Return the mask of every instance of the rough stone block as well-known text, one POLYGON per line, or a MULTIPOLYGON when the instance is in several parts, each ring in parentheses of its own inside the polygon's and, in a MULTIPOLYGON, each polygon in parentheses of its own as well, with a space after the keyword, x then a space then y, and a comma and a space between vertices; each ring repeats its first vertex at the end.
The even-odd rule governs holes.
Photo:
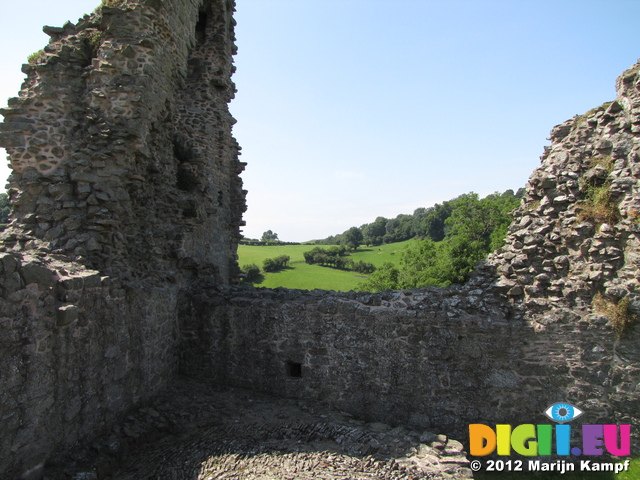
POLYGON ((8 273, 12 273, 19 267, 20 263, 18 259, 14 255, 10 253, 0 253, 0 262, 2 263, 4 272, 8 273))
POLYGON ((54 285, 55 280, 53 272, 51 270, 44 266, 32 261, 24 264, 21 269, 22 276, 26 285, 37 283, 41 288, 48 288, 54 285))
POLYGON ((21 147, 25 146, 25 140, 24 136, 16 134, 8 133, 0 133, 0 147, 7 148, 17 147, 21 147))
POLYGON ((57 326, 62 327, 67 326, 74 322, 78 319, 79 315, 79 311, 77 306, 73 305, 66 305, 58 308, 57 313, 57 326))

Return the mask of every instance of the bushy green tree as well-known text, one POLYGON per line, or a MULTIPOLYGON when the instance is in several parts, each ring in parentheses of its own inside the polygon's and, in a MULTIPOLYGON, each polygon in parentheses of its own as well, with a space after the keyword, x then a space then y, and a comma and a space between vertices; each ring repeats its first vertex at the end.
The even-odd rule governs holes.
POLYGON ((469 240, 484 242, 488 248, 493 232, 497 230, 502 230, 506 232, 505 228, 510 224, 512 219, 510 212, 519 204, 519 199, 513 195, 513 191, 508 191, 503 194, 496 193, 479 200, 477 193, 464 194, 453 201, 453 209, 450 216, 445 222, 448 236, 465 235, 469 240))
POLYGON ((253 264, 242 265, 241 269, 244 275, 245 281, 252 283, 260 281, 261 278, 260 269, 257 265, 253 264))
POLYGON ((386 224, 388 220, 383 217, 377 217, 373 223, 362 226, 363 242, 366 245, 373 245, 375 246, 383 244, 383 238, 386 233, 386 224))
MULTIPOLYGON (((511 190, 501 194, 497 193, 481 199, 474 193, 463 195, 453 200, 445 207, 438 209, 440 224, 437 228, 444 227, 445 236, 442 241, 435 242, 428 234, 424 239, 409 243, 401 253, 399 265, 387 264, 373 272, 362 286, 363 290, 415 288, 421 286, 445 286, 465 283, 478 262, 503 244, 511 218, 510 212, 517 206, 519 199, 511 190), (443 220, 443 212, 450 208, 450 214, 443 220)), ((436 216, 429 216, 437 209, 433 210, 424 212, 422 224, 424 227, 430 220, 432 226, 436 224, 436 216)))
POLYGON ((362 231, 357 227, 352 227, 342 235, 342 244, 346 245, 350 250, 356 250, 362 243, 363 238, 362 231))
POLYGON ((272 230, 267 230, 269 231, 264 232, 261 238, 261 241, 266 243, 277 242, 279 241, 278 236, 278 234, 273 232, 272 230))
POLYGON ((286 255, 282 255, 274 258, 268 258, 263 261, 263 270, 270 273, 279 271, 285 268, 290 260, 290 256, 286 255))
POLYGON ((370 275, 366 282, 361 285, 361 289, 367 291, 379 291, 391 289, 399 289, 399 282, 400 270, 393 264, 389 262, 385 262, 382 266, 377 268, 375 272, 370 275))
POLYGON ((10 210, 10 205, 8 199, 8 195, 5 193, 0 193, 0 224, 4 224, 8 223, 10 210))

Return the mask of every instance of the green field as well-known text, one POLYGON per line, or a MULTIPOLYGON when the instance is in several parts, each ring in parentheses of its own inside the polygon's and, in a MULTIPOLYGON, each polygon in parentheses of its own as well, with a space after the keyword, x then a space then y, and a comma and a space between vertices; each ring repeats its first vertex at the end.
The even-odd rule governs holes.
MULTIPOLYGON (((242 245, 238 246, 239 266, 253 263, 262 268, 263 261, 268 258, 272 258, 283 255, 287 255, 291 257, 288 268, 280 272, 263 274, 263 280, 254 286, 273 288, 278 287, 309 290, 318 289, 342 291, 358 290, 361 283, 366 279, 366 275, 355 272, 345 271, 317 265, 309 265, 304 262, 303 253, 312 249, 315 245, 256 246, 255 246, 242 245)), ((400 251, 413 239, 407 241, 373 247, 360 247, 350 258, 356 261, 362 261, 371 263, 377 267, 386 262, 397 263, 400 251)), ((330 247, 322 245, 323 248, 330 247)))

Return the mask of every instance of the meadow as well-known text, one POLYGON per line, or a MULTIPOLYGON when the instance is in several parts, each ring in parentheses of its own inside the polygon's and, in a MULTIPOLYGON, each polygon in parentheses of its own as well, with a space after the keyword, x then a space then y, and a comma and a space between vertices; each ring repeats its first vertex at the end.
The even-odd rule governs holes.
MULTIPOLYGON (((254 286, 273 288, 280 287, 309 290, 318 289, 342 291, 358 290, 361 283, 365 280, 367 276, 357 272, 347 271, 316 265, 309 265, 305 263, 303 253, 312 249, 316 246, 307 244, 306 245, 262 246, 238 245, 239 266, 253 263, 262 268, 263 261, 268 258, 273 258, 283 255, 287 255, 291 258, 288 268, 276 273, 263 273, 263 280, 254 286)), ((361 247, 349 257, 356 262, 361 261, 371 263, 377 267, 386 262, 397 263, 401 252, 407 244, 415 240, 406 241, 372 247, 361 247)), ((330 246, 322 245, 324 249, 330 246)))

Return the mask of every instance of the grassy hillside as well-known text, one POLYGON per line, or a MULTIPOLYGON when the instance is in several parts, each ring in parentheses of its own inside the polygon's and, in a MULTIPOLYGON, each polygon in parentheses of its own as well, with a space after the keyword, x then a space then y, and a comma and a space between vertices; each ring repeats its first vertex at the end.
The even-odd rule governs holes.
MULTIPOLYGON (((367 277, 359 273, 346 271, 315 265, 309 265, 304 262, 303 252, 314 249, 314 245, 264 246, 239 245, 238 250, 239 261, 240 266, 253 263, 261 267, 265 259, 285 255, 291 257, 288 268, 280 272, 263 274, 263 281, 254 285, 269 288, 281 287, 311 290, 315 289, 336 290, 343 291, 358 290, 358 285, 367 277)), ((385 262, 397 263, 399 256, 399 252, 413 239, 404 242, 382 245, 378 247, 362 247, 350 257, 355 261, 362 261, 374 264, 377 268, 385 262)))

